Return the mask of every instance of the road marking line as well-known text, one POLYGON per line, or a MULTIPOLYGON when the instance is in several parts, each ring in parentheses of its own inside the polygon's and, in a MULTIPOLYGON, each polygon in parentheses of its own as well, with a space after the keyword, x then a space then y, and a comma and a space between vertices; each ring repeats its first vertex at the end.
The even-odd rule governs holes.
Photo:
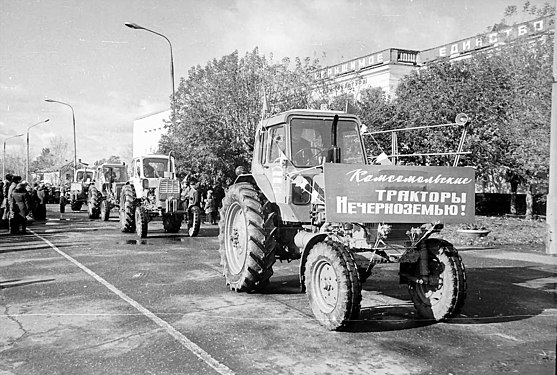
POLYGON ((115 294, 162 328, 169 334, 181 343, 185 347, 219 373, 223 375, 233 375, 234 373, 231 369, 217 361, 212 356, 190 340, 165 321, 160 318, 137 302, 129 297, 117 288, 108 282, 91 270, 76 260, 59 249, 48 240, 35 232, 27 229, 34 235, 48 244, 51 248, 99 282, 115 294))

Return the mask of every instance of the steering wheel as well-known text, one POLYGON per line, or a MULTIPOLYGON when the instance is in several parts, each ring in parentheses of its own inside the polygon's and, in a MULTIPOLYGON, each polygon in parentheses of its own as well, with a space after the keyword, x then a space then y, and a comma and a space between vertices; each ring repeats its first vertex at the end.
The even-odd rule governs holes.
POLYGON ((321 163, 322 150, 320 148, 312 146, 308 146, 301 149, 294 154, 293 160, 296 165, 304 166, 317 165, 321 163))

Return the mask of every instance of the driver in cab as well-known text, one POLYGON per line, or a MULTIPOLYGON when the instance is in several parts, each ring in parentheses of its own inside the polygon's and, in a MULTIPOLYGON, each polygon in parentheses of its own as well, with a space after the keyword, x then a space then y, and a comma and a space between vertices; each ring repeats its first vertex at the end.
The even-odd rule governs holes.
POLYGON ((309 129, 299 126, 291 126, 291 142, 292 160, 295 166, 315 166, 321 164, 322 150, 320 147, 315 147, 319 145, 318 139, 315 137, 315 133, 313 129, 309 129))

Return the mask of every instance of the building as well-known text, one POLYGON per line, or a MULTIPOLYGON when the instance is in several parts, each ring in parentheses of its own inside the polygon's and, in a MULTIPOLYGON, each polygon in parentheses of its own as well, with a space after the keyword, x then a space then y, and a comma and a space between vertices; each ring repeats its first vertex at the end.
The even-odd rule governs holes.
POLYGON ((314 79, 333 89, 333 95, 348 94, 357 99, 364 88, 379 87, 386 93, 392 96, 401 78, 414 70, 424 67, 428 64, 438 60, 447 58, 453 61, 469 58, 475 53, 482 51, 491 50, 509 43, 516 39, 546 37, 549 31, 554 31, 554 15, 540 18, 471 37, 422 51, 402 49, 388 49, 346 61, 336 65, 324 67, 314 73, 314 79))
POLYGON ((140 155, 157 153, 159 142, 163 134, 166 134, 165 121, 170 121, 171 109, 164 111, 153 113, 140 118, 134 121, 133 130, 132 157, 140 156, 140 155))

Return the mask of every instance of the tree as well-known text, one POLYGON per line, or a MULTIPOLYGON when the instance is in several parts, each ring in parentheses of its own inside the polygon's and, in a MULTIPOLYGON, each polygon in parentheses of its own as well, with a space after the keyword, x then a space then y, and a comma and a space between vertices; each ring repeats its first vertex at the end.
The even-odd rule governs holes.
POLYGON ((212 185, 235 177, 234 171, 237 166, 249 167, 253 150, 255 128, 261 119, 264 95, 270 107, 267 113, 271 114, 297 107, 308 108, 311 98, 311 72, 314 65, 309 59, 301 60, 296 58, 293 70, 289 68, 290 60, 285 58, 281 63, 276 63, 259 54, 257 48, 241 58, 237 52, 209 62, 205 67, 197 66, 189 70, 188 78, 182 78, 176 93, 176 107, 177 117, 174 122, 166 124, 169 132, 161 138, 160 151, 166 153, 172 150, 177 161, 178 173, 197 173, 203 184, 212 185))

